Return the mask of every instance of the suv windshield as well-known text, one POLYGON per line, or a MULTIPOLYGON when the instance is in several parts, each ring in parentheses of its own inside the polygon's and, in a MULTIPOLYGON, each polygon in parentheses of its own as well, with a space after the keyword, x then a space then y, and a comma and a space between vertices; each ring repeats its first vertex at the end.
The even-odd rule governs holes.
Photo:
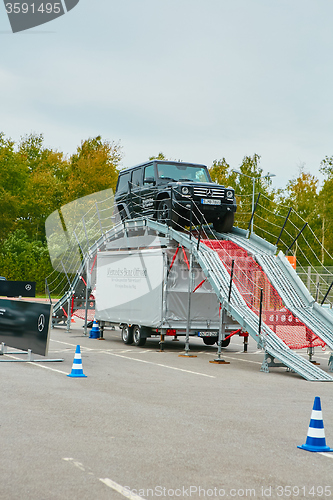
POLYGON ((206 169, 201 167, 189 165, 157 164, 158 173, 158 177, 161 179, 179 181, 210 182, 206 169))

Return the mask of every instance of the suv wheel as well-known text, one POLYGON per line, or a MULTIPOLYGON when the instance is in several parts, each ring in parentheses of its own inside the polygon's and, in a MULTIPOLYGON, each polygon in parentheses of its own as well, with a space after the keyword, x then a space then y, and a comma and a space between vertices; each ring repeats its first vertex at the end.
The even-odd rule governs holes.
POLYGON ((221 233, 224 232, 231 232, 232 228, 233 228, 234 220, 235 217, 234 212, 228 212, 221 221, 219 220, 214 221, 213 224, 214 230, 221 233))
POLYGON ((115 224, 124 223, 124 222, 126 219, 126 213, 125 209, 121 206, 121 207, 116 206, 115 208, 113 217, 114 221, 115 224))
POLYGON ((171 204, 171 200, 167 198, 160 201, 158 205, 157 212, 157 221, 165 224, 170 225, 173 227, 175 227, 179 217, 172 211, 171 204))

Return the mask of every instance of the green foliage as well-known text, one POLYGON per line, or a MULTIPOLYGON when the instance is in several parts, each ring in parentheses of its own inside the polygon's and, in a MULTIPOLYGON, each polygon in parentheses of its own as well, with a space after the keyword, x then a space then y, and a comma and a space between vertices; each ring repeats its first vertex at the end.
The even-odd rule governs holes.
POLYGON ((209 171, 212 181, 217 183, 221 185, 230 186, 228 185, 234 186, 235 184, 237 174, 230 172, 230 166, 227 162, 224 156, 222 159, 213 161, 213 165, 209 169, 209 171))
MULTIPOLYGON (((0 258, 0 274, 10 279, 27 279, 38 282, 38 292, 44 292, 44 279, 52 270, 45 241, 45 219, 62 206, 84 196, 110 188, 115 189, 122 156, 122 149, 119 143, 105 141, 99 136, 84 140, 73 155, 65 157, 63 153, 45 146, 43 134, 32 134, 24 136, 17 144, 0 132, 0 209, 1 213, 0 234, 1 249, 0 258)), ((241 174, 234 172, 225 158, 215 160, 209 170, 213 182, 234 187, 237 200, 236 225, 247 229, 252 211, 253 186, 255 201, 260 191, 261 195, 254 217, 254 232, 275 244, 290 206, 293 209, 278 247, 285 252, 306 221, 312 229, 306 228, 290 252, 296 254, 298 262, 329 265, 333 264, 330 254, 333 254, 333 156, 325 156, 320 165, 320 170, 326 178, 321 188, 318 179, 301 168, 297 177, 289 181, 285 189, 276 191, 271 189, 271 178, 266 178, 260 165, 260 155, 245 156, 238 168, 241 174), (328 252, 322 250, 322 242, 328 252)), ((167 160, 165 154, 160 151, 156 157, 151 155, 150 159, 167 160)))
POLYGON ((328 177, 332 177, 333 175, 333 156, 330 157, 326 156, 325 156, 320 165, 320 172, 327 176, 328 177))
POLYGON ((153 159, 160 160, 167 160, 167 159, 164 154, 163 152, 159 152, 157 156, 153 156, 149 157, 149 160, 155 160, 153 159))
POLYGON ((122 157, 121 146, 115 142, 102 141, 101 136, 94 137, 82 142, 76 153, 70 158, 68 180, 65 201, 68 202, 105 189, 111 188, 115 191, 118 175, 118 168, 122 157))

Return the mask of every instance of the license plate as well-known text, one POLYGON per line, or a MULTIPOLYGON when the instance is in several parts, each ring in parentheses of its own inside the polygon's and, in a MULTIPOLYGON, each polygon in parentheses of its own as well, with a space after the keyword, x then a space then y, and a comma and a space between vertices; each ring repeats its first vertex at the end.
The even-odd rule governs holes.
POLYGON ((210 205, 221 205, 221 200, 219 199, 201 199, 201 204, 210 205))
POLYGON ((214 337, 218 336, 218 332, 198 332, 198 336, 201 337, 214 337))

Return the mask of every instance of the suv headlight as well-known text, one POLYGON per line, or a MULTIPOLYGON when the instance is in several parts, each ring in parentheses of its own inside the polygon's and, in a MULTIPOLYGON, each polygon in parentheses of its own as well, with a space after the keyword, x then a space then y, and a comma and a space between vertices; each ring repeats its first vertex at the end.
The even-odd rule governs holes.
POLYGON ((233 191, 229 191, 229 189, 226 193, 226 197, 229 199, 233 199, 233 191))
POLYGON ((189 193, 189 188, 185 186, 184 185, 181 189, 181 193, 184 195, 188 195, 189 193))

